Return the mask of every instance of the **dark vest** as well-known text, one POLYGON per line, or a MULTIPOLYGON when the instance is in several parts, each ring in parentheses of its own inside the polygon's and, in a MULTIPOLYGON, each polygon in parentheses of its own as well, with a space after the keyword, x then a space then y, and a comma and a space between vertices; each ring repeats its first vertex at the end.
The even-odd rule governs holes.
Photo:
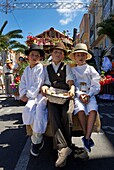
POLYGON ((53 68, 52 64, 48 65, 47 68, 48 73, 50 82, 51 82, 51 85, 52 87, 62 89, 69 90, 69 87, 67 83, 66 82, 66 65, 63 64, 65 63, 61 63, 58 69, 58 70, 56 74, 53 68))

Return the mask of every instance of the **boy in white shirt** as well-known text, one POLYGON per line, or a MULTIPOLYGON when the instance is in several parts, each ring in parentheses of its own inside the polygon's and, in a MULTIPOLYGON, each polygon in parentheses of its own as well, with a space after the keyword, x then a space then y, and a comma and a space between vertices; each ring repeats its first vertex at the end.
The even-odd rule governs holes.
POLYGON ((35 44, 33 44, 29 49, 25 51, 25 53, 28 57, 30 65, 25 68, 25 69, 21 78, 20 84, 19 87, 20 98, 23 102, 27 102, 23 111, 22 117, 23 119, 24 124, 29 125, 31 125, 32 131, 33 131, 32 134, 31 138, 32 142, 31 149, 30 151, 33 156, 38 156, 39 152, 43 146, 44 145, 43 136, 43 132, 44 134, 47 126, 47 120, 46 103, 46 99, 41 93, 41 87, 44 83, 45 77, 45 71, 43 66, 40 62, 40 59, 43 54, 44 56, 44 51, 41 49, 35 44))
MULTIPOLYGON (((56 168, 57 167, 61 167, 65 166, 67 159, 67 157, 71 154, 72 150, 71 133, 70 134, 69 124, 69 120, 67 112, 69 108, 69 100, 64 103, 65 104, 60 104, 48 101, 47 106, 48 104, 48 110, 49 120, 52 132, 52 134, 55 146, 58 152, 58 157, 55 163, 56 168)), ((47 66, 46 71, 47 69, 47 74, 45 84, 42 88, 43 93, 46 94, 46 93, 50 86, 56 89, 68 90, 69 96, 70 97, 74 96, 75 89, 74 85, 73 76, 71 69, 69 66, 63 63, 63 60, 67 53, 67 52, 66 48, 62 42, 58 42, 51 48, 52 52, 51 51, 52 59, 52 63, 47 66)))
POLYGON ((78 43, 71 54, 69 56, 72 60, 76 62, 76 67, 72 68, 72 70, 74 74, 75 83, 76 91, 75 99, 74 114, 77 114, 78 116, 79 121, 83 131, 84 136, 82 139, 85 149, 89 152, 91 152, 91 147, 94 146, 94 143, 92 139, 91 140, 91 135, 96 118, 98 107, 96 100, 95 95, 99 93, 100 89, 100 85, 99 83, 100 79, 100 75, 99 74, 95 69, 94 67, 87 64, 86 61, 87 60, 91 59, 92 55, 88 53, 88 50, 86 44, 80 43, 78 43), (86 118, 87 116, 87 120, 86 118))

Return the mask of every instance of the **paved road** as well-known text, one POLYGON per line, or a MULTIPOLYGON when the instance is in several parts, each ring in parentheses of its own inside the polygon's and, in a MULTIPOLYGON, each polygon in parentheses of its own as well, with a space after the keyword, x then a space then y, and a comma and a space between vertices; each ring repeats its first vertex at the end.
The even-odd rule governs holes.
POLYGON ((2 96, 0 96, 0 168, 4 168, 4 170, 14 170, 15 167, 22 151, 27 139, 25 134, 25 130, 22 123, 21 116, 23 106, 19 106, 18 108, 19 103, 14 101, 14 99, 12 98, 6 99, 4 95, 2 96))
MULTIPOLYGON (((14 98, 6 99, 6 101, 4 96, 2 97, 1 95, 0 100, 1 107, 0 112, 0 170, 55 170, 60 168, 55 168, 54 163, 56 159, 57 155, 56 152, 52 150, 52 139, 48 137, 45 138, 45 145, 38 158, 31 157, 29 152, 30 146, 30 138, 26 136, 25 132, 25 128, 22 123, 21 116, 23 106, 18 105, 21 103, 14 101, 14 98)), ((78 159, 74 159, 72 155, 68 159, 67 165, 63 168, 61 169, 66 170, 114 170, 114 114, 114 102, 107 101, 103 102, 104 101, 98 101, 99 107, 100 116, 102 125, 102 129, 100 133, 99 134, 93 133, 92 136, 95 142, 95 146, 93 147, 92 152, 89 154, 89 158, 90 157, 88 161, 82 161, 78 159)), ((73 143, 74 143, 79 146, 82 146, 81 137, 73 137, 72 139, 73 143)))

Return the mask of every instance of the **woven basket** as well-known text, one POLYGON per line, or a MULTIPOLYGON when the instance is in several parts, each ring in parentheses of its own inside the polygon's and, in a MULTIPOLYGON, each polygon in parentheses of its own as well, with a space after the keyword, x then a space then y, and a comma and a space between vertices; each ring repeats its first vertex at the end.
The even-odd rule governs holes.
POLYGON ((46 97, 48 98, 49 102, 59 104, 64 104, 69 98, 69 96, 60 96, 57 94, 67 93, 68 91, 67 90, 59 89, 54 89, 56 90, 56 94, 48 94, 47 92, 46 97))

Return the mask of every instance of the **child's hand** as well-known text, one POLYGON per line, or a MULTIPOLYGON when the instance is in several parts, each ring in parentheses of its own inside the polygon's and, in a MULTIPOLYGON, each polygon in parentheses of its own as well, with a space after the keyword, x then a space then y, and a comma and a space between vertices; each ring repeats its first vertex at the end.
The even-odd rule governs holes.
POLYGON ((68 94, 70 97, 74 97, 75 95, 75 86, 72 84, 70 87, 70 91, 69 89, 68 94))
POLYGON ((75 94, 74 89, 70 89, 68 92, 68 94, 71 98, 74 97, 75 94))
POLYGON ((28 97, 25 95, 24 95, 19 99, 23 101, 23 102, 27 102, 28 101, 28 97))
POLYGON ((49 88, 48 86, 42 86, 41 91, 44 96, 46 95, 47 91, 49 88))
POLYGON ((90 96, 87 94, 82 94, 79 96, 79 100, 80 99, 82 103, 87 104, 88 104, 90 100, 90 96))

